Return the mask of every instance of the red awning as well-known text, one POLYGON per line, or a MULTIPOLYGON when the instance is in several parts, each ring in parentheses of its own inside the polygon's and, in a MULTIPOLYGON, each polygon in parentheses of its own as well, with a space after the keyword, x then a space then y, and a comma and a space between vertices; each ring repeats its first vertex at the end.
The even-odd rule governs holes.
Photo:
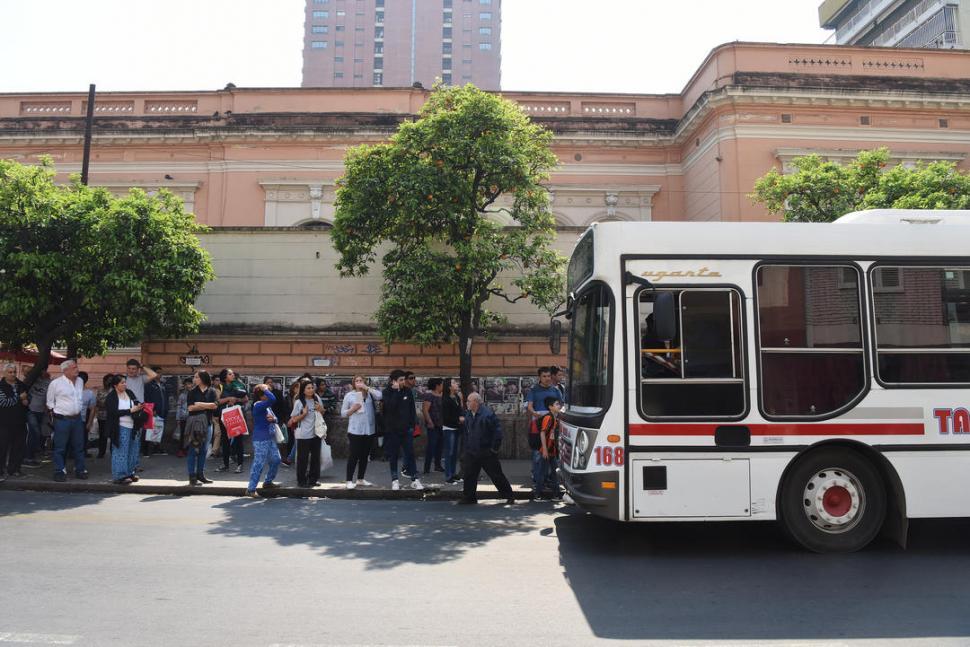
MULTIPOLYGON (((10 351, 6 350, 0 350, 0 360, 12 361, 32 364, 36 363, 38 356, 37 351, 29 350, 10 351)), ((56 352, 52 352, 49 365, 59 365, 68 358, 66 356, 56 352)))

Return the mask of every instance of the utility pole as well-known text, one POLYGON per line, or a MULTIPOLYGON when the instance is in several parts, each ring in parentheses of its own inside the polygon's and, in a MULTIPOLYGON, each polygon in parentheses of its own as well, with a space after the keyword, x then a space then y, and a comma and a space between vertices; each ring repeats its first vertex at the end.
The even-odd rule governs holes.
MULTIPOLYGON (((87 104, 82 162, 81 181, 82 185, 88 185, 90 153, 93 125, 95 102, 95 84, 90 84, 89 87, 87 104)), ((77 359, 77 345, 69 341, 67 349, 67 356, 71 359, 77 359)))
POLYGON ((88 182, 89 166, 90 151, 92 135, 94 114, 95 98, 95 84, 90 84, 88 95, 86 116, 82 164, 81 177, 81 183, 87 186, 88 182))

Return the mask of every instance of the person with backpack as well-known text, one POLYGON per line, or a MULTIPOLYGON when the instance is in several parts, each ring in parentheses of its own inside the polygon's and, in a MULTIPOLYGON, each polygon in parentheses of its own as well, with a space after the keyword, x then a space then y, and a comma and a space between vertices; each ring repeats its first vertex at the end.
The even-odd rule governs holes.
POLYGON ((539 432, 539 452, 542 463, 541 479, 534 480, 533 500, 541 500, 547 486, 551 488, 553 498, 561 498, 561 493, 556 478, 556 470, 558 466, 558 443, 560 431, 559 415, 563 405, 561 399, 549 396, 545 399, 544 406, 549 411, 538 420, 537 425, 539 432))
POLYGON ((540 367, 537 371, 538 383, 533 386, 526 397, 527 411, 530 416, 530 424, 528 440, 531 451, 533 488, 533 492, 540 492, 545 488, 546 467, 540 451, 541 442, 538 420, 549 412, 545 402, 550 397, 561 402, 562 398, 559 390, 552 383, 551 371, 549 367, 540 367))

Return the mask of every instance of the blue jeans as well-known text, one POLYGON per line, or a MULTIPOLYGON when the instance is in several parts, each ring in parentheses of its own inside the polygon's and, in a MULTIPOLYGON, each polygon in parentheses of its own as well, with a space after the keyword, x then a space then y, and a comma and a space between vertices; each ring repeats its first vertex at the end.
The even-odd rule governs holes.
POLYGON ((403 453, 404 467, 411 475, 412 480, 418 478, 413 448, 413 429, 410 428, 402 431, 389 431, 385 433, 383 448, 389 464, 392 480, 399 480, 398 464, 399 453, 403 453))
POLYGON ((27 416, 28 433, 25 458, 29 460, 35 460, 37 454, 40 450, 42 446, 42 434, 45 412, 40 412, 28 411, 27 416))
POLYGON ((187 447, 187 468, 189 476, 204 475, 204 467, 206 462, 206 458, 211 444, 213 432, 212 425, 208 425, 206 440, 200 447, 194 447, 190 442, 186 443, 187 447))
POLYGON ((557 494, 559 489, 556 478, 555 471, 557 467, 557 457, 551 456, 547 459, 543 458, 539 450, 533 450, 532 455, 532 467, 533 491, 535 495, 539 495, 547 488, 557 494))
POLYGON ((433 463, 434 467, 441 467, 442 455, 442 439, 443 431, 441 427, 427 427, 427 439, 426 452, 424 462, 424 473, 429 472, 433 463))
POLYGON ((539 450, 532 450, 531 455, 531 469, 533 485, 533 491, 536 493, 541 493, 545 479, 546 463, 539 450))
POLYGON ((274 438, 267 440, 253 441, 253 460, 248 487, 248 491, 254 491, 259 481, 263 468, 268 460, 269 468, 265 482, 267 483, 271 482, 275 479, 281 460, 278 448, 274 438))
POLYGON ((446 481, 456 477, 459 443, 459 437, 460 431, 456 429, 443 429, 443 450, 445 477, 446 481))
POLYGON ((111 460, 112 480, 120 480, 134 475, 135 467, 137 463, 137 446, 134 441, 132 428, 121 426, 119 429, 119 443, 117 447, 112 445, 111 460))
POLYGON ((85 442, 86 438, 83 418, 79 417, 69 419, 61 418, 54 418, 54 461, 55 473, 65 473, 66 449, 69 441, 71 446, 75 463, 74 467, 76 475, 85 471, 85 442))

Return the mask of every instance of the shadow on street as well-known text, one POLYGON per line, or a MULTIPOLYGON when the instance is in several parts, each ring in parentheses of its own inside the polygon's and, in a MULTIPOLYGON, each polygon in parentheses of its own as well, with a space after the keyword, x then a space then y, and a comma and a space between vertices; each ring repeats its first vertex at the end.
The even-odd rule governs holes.
POLYGON ((234 537, 270 537, 283 546, 303 545, 316 549, 326 556, 363 560, 368 569, 388 569, 404 564, 439 564, 453 560, 499 537, 538 531, 539 527, 531 517, 499 505, 459 506, 455 504, 402 501, 341 501, 338 505, 326 500, 272 499, 261 501, 235 499, 216 505, 227 516, 211 532, 234 537))
POLYGON ((6 516, 17 515, 28 515, 39 512, 60 511, 66 511, 98 504, 102 500, 109 499, 119 495, 107 493, 92 494, 80 493, 49 493, 19 492, 11 490, 2 492, 3 498, 0 502, 0 519, 6 516))
POLYGON ((595 636, 616 639, 733 640, 780 639, 793 640, 867 638, 954 637, 970 635, 970 616, 966 602, 970 597, 970 519, 911 521, 909 549, 881 541, 861 552, 848 555, 818 555, 802 551, 789 542, 774 523, 624 524, 576 513, 557 517, 555 524, 564 574, 595 636))

